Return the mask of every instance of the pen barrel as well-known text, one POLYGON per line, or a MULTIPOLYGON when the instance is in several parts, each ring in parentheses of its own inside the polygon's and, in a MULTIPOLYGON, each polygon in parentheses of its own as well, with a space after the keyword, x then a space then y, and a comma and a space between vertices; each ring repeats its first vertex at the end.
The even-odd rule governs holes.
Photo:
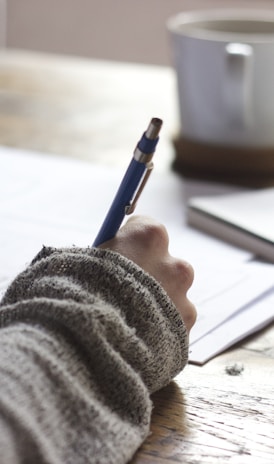
POLYGON ((146 163, 137 161, 133 158, 130 163, 113 201, 97 236, 93 244, 95 247, 113 238, 114 237, 122 222, 126 213, 126 209, 130 204, 146 171, 146 163))

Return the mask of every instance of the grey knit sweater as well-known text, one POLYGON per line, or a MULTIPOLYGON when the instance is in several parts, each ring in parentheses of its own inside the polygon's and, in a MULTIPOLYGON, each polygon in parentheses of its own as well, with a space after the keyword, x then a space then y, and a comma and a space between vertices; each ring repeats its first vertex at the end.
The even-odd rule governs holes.
POLYGON ((0 306, 0 464, 80 464, 85 463, 116 464, 128 462, 149 432, 151 409, 150 394, 168 383, 187 363, 188 341, 185 327, 176 309, 159 284, 135 264, 116 253, 100 249, 63 249, 43 248, 27 269, 15 279, 5 294, 0 306))

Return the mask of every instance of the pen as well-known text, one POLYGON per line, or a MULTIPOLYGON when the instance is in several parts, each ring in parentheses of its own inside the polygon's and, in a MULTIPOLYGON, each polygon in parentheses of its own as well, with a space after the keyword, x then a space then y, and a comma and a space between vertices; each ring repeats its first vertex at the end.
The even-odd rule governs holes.
POLYGON ((153 168, 152 158, 156 148, 159 138, 159 134, 162 124, 162 120, 158 118, 152 118, 148 127, 142 136, 134 151, 132 159, 123 178, 115 197, 112 203, 99 232, 93 244, 94 248, 102 243, 111 239, 115 236, 120 227, 125 215, 131 214, 134 210, 138 199, 142 191, 153 168))

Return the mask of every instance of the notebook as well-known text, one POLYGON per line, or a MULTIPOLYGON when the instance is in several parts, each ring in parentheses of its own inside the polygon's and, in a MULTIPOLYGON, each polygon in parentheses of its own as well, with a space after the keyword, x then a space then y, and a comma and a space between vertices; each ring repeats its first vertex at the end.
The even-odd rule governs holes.
POLYGON ((220 239, 247 250, 258 256, 274 263, 274 188, 262 189, 214 196, 194 197, 189 200, 187 207, 187 220, 188 224, 200 230, 220 239))

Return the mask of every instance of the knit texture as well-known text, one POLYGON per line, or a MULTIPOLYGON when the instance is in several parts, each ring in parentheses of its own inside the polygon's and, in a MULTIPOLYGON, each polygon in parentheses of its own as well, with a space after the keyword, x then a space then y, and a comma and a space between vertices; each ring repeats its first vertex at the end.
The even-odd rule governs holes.
POLYGON ((150 394, 166 385, 186 365, 188 350, 188 337, 183 321, 170 299, 159 284, 139 267, 119 254, 106 250, 92 248, 84 249, 75 248, 67 249, 43 248, 27 269, 15 279, 8 289, 0 305, 0 448, 1 464, 80 464, 85 463, 116 464, 128 462, 148 434, 152 406, 150 394))

